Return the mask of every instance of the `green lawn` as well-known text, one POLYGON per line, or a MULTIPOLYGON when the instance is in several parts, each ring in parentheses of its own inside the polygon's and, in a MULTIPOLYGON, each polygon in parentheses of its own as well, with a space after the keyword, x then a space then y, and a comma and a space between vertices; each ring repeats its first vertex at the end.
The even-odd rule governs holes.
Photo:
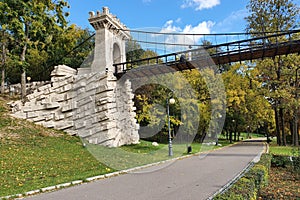
POLYGON ((79 138, 75 137, 69 136, 62 132, 44 128, 24 120, 14 119, 7 114, 7 109, 5 105, 6 101, 0 98, 0 197, 24 192, 36 189, 85 178, 96 175, 103 174, 113 170, 100 163, 83 147, 79 138))
POLYGON ((276 155, 289 156, 300 156, 299 153, 300 155, 300 148, 298 148, 293 146, 287 145, 289 146, 279 146, 278 147, 276 138, 273 138, 272 141, 269 146, 269 150, 270 154, 276 155))
POLYGON ((291 156, 299 156, 299 151, 296 147, 288 146, 284 146, 270 145, 270 153, 274 155, 278 155, 291 156))
MULTIPOLYGON (((111 148, 85 143, 87 144, 87 148, 96 159, 110 167, 114 169, 119 170, 126 169, 153 163, 187 155, 187 144, 173 144, 173 157, 169 157, 168 154, 169 151, 168 144, 159 144, 159 146, 153 146, 151 142, 141 140, 140 144, 134 145, 129 145, 118 148, 111 148)), ((194 143, 190 146, 192 146, 192 154, 215 149, 224 146, 229 145, 229 142, 220 139, 219 143, 223 146, 212 146, 202 145, 199 143, 194 143)))

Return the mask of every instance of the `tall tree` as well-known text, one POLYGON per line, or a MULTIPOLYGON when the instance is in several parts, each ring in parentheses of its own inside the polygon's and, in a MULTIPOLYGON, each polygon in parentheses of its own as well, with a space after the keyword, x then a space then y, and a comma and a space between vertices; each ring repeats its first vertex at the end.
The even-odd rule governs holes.
POLYGON ((7 49, 9 37, 8 33, 4 30, 2 28, 1 33, 1 42, 0 40, 1 47, 0 51, 1 53, 1 90, 0 92, 3 94, 5 91, 5 74, 7 62, 7 49))
MULTIPOLYGON (((250 33, 255 33, 255 36, 265 36, 269 34, 274 34, 274 32, 285 31, 295 28, 298 24, 297 20, 299 17, 299 7, 291 0, 250 0, 247 6, 250 14, 245 18, 248 23, 246 30, 250 33)), ((286 58, 278 56, 272 60, 267 59, 256 63, 257 66, 260 70, 260 77, 265 87, 265 95, 268 95, 269 101, 273 107, 275 115, 276 125, 277 141, 279 145, 286 144, 284 117, 285 114, 284 109, 285 97, 288 96, 285 89, 281 87, 287 83, 283 73, 285 72, 289 64, 284 62, 286 58), (265 71, 267 67, 269 71, 265 71)), ((286 38, 282 37, 277 40, 286 40, 286 38)), ((275 41, 263 41, 267 43, 271 43, 275 41)))
POLYGON ((67 25, 65 18, 66 14, 63 9, 67 6, 67 3, 63 0, 54 1, 50 0, 28 0, 24 1, 20 0, 0 0, 0 9, 1 27, 5 26, 10 33, 12 34, 16 44, 14 52, 19 55, 20 65, 22 73, 21 76, 21 84, 22 90, 21 94, 23 101, 26 94, 26 69, 28 65, 26 61, 26 57, 28 50, 33 45, 37 45, 43 40, 40 40, 48 31, 58 27, 63 27, 67 25))

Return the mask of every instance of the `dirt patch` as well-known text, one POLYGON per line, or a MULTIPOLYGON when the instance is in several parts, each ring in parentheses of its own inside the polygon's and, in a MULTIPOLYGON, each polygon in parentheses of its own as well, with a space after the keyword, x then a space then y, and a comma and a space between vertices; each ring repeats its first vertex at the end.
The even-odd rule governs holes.
POLYGON ((285 200, 299 200, 300 198, 300 185, 299 174, 296 174, 294 170, 290 167, 282 168, 284 167, 272 167, 270 171, 269 179, 269 183, 268 186, 262 189, 260 195, 259 199, 262 200, 272 200, 276 199, 285 200))

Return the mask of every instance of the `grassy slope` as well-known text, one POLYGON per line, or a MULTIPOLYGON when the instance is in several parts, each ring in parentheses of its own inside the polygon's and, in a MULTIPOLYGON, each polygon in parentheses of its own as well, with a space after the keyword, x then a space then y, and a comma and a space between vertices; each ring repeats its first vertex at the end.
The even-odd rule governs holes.
POLYGON ((2 196, 25 192, 35 189, 75 180, 106 173, 112 170, 100 163, 83 147, 79 138, 66 135, 62 132, 51 130, 28 122, 24 120, 14 119, 7 114, 6 102, 0 96, 0 197, 2 196))

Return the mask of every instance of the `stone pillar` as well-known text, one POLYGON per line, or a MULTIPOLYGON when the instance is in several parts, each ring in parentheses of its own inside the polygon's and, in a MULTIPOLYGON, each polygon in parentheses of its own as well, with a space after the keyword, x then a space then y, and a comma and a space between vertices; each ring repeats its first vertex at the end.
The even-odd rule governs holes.
POLYGON ((90 16, 89 21, 96 31, 95 42, 95 52, 94 61, 91 68, 91 72, 103 72, 105 71, 114 72, 113 64, 115 63, 126 62, 125 41, 131 37, 128 31, 126 26, 122 24, 118 18, 110 13, 108 7, 103 7, 102 13, 98 10, 96 14, 93 12, 89 12, 90 16))

